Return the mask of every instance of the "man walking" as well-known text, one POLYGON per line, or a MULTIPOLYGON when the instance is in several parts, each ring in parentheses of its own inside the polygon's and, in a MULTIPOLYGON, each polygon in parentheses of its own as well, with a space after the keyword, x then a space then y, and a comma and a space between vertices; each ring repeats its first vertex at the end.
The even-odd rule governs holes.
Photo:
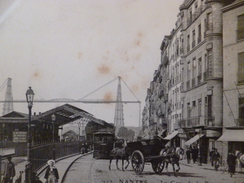
POLYGON ((10 157, 9 155, 7 159, 8 161, 5 166, 4 168, 3 177, 3 183, 13 183, 13 179, 15 175, 15 166, 13 162, 11 161, 12 159, 11 155, 10 157))
POLYGON ((220 154, 219 153, 216 148, 215 148, 214 152, 212 156, 212 159, 215 170, 218 171, 219 163, 220 154))
POLYGON ((191 153, 192 153, 190 148, 188 148, 186 152, 187 160, 188 165, 189 164, 191 160, 191 153))

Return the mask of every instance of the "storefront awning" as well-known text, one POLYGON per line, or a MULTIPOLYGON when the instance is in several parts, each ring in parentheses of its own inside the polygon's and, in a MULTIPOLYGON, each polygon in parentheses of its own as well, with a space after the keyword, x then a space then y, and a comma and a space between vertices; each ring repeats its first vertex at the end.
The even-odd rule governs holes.
POLYGON ((217 141, 233 141, 244 142, 244 129, 227 129, 223 134, 217 141))
POLYGON ((189 146, 193 143, 200 139, 200 138, 204 136, 204 134, 198 135, 200 134, 196 135, 192 138, 189 140, 185 142, 185 145, 189 146))
POLYGON ((178 133, 178 131, 175 131, 173 132, 164 138, 164 139, 169 140, 170 140, 175 137, 178 133))

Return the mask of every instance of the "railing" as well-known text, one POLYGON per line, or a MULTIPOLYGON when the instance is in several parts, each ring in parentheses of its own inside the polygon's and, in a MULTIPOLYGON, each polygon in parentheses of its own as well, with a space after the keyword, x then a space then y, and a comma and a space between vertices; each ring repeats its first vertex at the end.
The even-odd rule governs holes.
POLYGON ((41 167, 47 163, 47 160, 52 159, 53 159, 55 155, 55 159, 59 159, 59 158, 67 156, 73 154, 79 153, 79 148, 80 150, 79 144, 78 140, 77 142, 60 142, 42 145, 38 145, 31 148, 30 155, 31 162, 33 165, 33 170, 36 171, 41 168, 41 167))
POLYGON ((179 121, 178 124, 179 122, 179 126, 180 128, 195 127, 200 125, 200 117, 196 116, 198 117, 192 117, 185 119, 179 121))
POLYGON ((244 118, 237 118, 239 119, 235 119, 236 125, 239 126, 244 126, 244 118))

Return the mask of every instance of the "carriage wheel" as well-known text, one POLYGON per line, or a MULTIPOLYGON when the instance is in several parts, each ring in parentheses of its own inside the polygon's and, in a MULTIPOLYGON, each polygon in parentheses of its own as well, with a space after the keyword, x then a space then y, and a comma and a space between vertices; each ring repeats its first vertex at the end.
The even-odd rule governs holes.
POLYGON ((164 167, 164 162, 163 164, 162 160, 153 160, 155 161, 151 161, 152 168, 155 173, 158 174, 159 174, 163 171, 164 167))
POLYGON ((138 150, 137 150, 135 151, 134 151, 131 157, 131 162, 133 170, 137 173, 135 174, 139 174, 142 173, 142 172, 144 168, 144 163, 145 163, 143 154, 138 150))

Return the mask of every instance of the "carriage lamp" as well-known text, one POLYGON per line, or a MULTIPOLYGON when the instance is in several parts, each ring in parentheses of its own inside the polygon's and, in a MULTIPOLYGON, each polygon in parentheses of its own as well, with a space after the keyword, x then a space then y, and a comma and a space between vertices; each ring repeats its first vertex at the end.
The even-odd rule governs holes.
POLYGON ((28 134, 27 145, 27 163, 25 171, 26 173, 25 172, 26 183, 31 183, 32 181, 32 172, 31 155, 31 111, 33 104, 34 96, 34 92, 31 88, 30 86, 29 88, 26 92, 26 99, 28 104, 29 114, 28 129, 27 136, 28 134))

